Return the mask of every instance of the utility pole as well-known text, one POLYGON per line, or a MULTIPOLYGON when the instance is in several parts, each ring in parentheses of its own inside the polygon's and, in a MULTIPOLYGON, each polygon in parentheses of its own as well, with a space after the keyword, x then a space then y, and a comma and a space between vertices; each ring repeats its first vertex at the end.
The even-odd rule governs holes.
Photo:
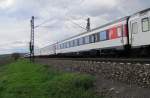
POLYGON ((88 18, 87 21, 87 26, 86 27, 87 31, 90 31, 91 30, 90 23, 90 18, 88 18))
POLYGON ((34 16, 32 16, 32 18, 30 22, 31 22, 31 33, 30 46, 29 44, 30 48, 30 60, 34 62, 34 16))

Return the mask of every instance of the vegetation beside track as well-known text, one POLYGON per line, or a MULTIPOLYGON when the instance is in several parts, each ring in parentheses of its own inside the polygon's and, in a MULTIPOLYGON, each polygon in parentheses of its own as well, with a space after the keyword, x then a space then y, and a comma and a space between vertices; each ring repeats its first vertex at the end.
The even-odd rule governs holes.
POLYGON ((93 90, 93 85, 94 79, 92 76, 88 75, 82 75, 77 73, 73 73, 59 72, 51 68, 48 70, 43 66, 36 64, 30 63, 29 61, 23 60, 18 60, 18 61, 2 67, 0 69, 0 98, 101 98, 97 96, 93 90))

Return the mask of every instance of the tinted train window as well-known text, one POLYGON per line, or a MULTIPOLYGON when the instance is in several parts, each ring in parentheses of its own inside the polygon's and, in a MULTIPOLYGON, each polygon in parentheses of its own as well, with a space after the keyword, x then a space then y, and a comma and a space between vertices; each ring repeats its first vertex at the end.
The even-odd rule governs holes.
POLYGON ((63 48, 63 44, 62 43, 60 47, 61 47, 62 50, 63 48))
POLYGON ((93 34, 91 35, 90 36, 90 43, 94 43, 95 41, 95 35, 93 34))
POLYGON ((149 27, 150 23, 149 25, 149 19, 148 18, 144 18, 143 20, 142 18, 142 31, 144 32, 149 31, 150 28, 149 27))
POLYGON ((85 43, 85 37, 82 37, 83 43, 84 45, 85 43))
POLYGON ((107 39, 107 31, 103 31, 99 33, 99 37, 100 41, 108 40, 107 39))
POLYGON ((89 36, 85 36, 87 37, 84 37, 85 41, 85 45, 86 44, 90 43, 89 36))
POLYGON ((71 41, 69 41, 69 49, 71 46, 71 41))
POLYGON ((63 49, 66 48, 65 45, 65 43, 63 43, 63 49))
POLYGON ((77 46, 79 46, 79 39, 77 39, 77 46))
POLYGON ((83 45, 83 41, 84 43, 83 39, 84 38, 79 38, 79 45, 83 45))
POLYGON ((62 49, 62 45, 61 47, 62 43, 61 45, 60 43, 59 48, 62 49))
POLYGON ((73 41, 70 41, 70 47, 73 47, 73 41))
POLYGON ((67 42, 67 48, 71 47, 69 46, 69 42, 67 42))
POLYGON ((62 44, 62 49, 66 48, 65 47, 65 43, 62 44))
POLYGON ((114 39, 118 37, 117 32, 117 28, 115 27, 110 29, 109 30, 109 39, 114 39))
POLYGON ((78 46, 78 39, 77 39, 75 40, 74 41, 74 46, 78 46))
POLYGON ((133 22, 135 23, 132 23, 132 33, 134 34, 138 33, 138 27, 137 22, 133 22))
POLYGON ((74 44, 74 48, 76 45, 76 44, 75 40, 73 40, 74 44))
POLYGON ((99 33, 96 33, 95 36, 95 42, 98 42, 99 40, 99 33))
POLYGON ((65 43, 65 48, 67 48, 67 43, 65 43))

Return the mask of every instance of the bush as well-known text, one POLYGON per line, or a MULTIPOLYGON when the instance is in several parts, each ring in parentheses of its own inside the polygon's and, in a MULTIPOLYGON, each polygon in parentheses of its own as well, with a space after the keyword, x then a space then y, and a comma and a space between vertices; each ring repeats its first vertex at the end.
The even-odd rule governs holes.
POLYGON ((19 53, 14 53, 10 56, 15 60, 17 60, 21 57, 19 53))

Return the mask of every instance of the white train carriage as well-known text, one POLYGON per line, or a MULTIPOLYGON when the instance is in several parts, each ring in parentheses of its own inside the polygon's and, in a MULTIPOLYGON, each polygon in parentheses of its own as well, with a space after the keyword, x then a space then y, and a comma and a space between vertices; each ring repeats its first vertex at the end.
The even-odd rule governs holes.
POLYGON ((147 46, 150 45, 150 8, 145 10, 144 10, 140 12, 133 14, 135 15, 130 16, 128 24, 129 28, 129 39, 130 39, 129 41, 131 45, 132 48, 138 48, 143 46, 147 46))
POLYGON ((36 56, 40 56, 41 55, 40 52, 40 48, 36 49, 35 48, 34 55, 36 56))
POLYGON ((109 49, 123 50, 128 43, 128 34, 127 25, 128 17, 124 17, 124 18, 118 20, 102 26, 92 30, 90 32, 86 32, 82 34, 75 36, 65 40, 58 43, 57 42, 56 54, 65 53, 81 52, 85 51, 94 50, 109 49))
POLYGON ((41 56, 45 56, 52 55, 56 53, 56 45, 54 43, 53 45, 47 46, 43 48, 40 49, 40 54, 41 56))

